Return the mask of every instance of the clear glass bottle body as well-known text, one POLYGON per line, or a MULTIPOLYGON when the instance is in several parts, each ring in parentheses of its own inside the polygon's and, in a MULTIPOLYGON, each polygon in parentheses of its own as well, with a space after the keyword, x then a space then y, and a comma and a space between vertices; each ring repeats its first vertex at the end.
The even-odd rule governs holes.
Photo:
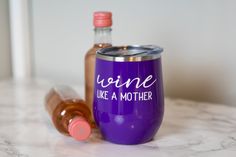
POLYGON ((97 27, 99 28, 95 28, 95 39, 93 47, 86 53, 85 58, 85 97, 86 103, 89 107, 92 112, 93 109, 93 101, 94 83, 95 64, 96 58, 96 51, 102 48, 108 47, 112 46, 111 35, 111 28, 109 27, 97 27))

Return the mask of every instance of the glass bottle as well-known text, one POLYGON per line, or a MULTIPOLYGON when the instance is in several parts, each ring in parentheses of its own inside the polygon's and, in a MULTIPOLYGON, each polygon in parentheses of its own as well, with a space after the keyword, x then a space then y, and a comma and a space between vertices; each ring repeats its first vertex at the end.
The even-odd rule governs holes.
POLYGON ((91 127, 93 127, 93 124, 91 118, 91 113, 88 107, 85 103, 71 87, 65 86, 59 86, 52 88, 46 96, 45 99, 45 107, 51 117, 53 123, 57 130, 61 133, 65 135, 71 136, 77 140, 85 140, 90 136, 91 132, 91 127))
POLYGON ((96 51, 99 49, 112 46, 111 31, 113 30, 111 29, 112 23, 112 13, 110 12, 106 12, 102 11, 104 12, 95 12, 94 15, 93 24, 95 28, 94 30, 95 34, 94 43, 93 47, 86 53, 85 58, 85 97, 86 103, 89 107, 92 112, 93 109, 93 102, 94 82, 95 65, 96 55, 96 51))

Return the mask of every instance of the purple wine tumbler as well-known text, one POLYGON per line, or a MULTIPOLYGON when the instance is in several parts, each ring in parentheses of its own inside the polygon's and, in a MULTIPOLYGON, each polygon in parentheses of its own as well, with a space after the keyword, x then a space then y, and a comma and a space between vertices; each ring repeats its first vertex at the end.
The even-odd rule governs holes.
POLYGON ((153 139, 161 124, 163 118, 164 106, 164 99, 162 75, 161 56, 162 48, 153 45, 141 46, 133 45, 135 46, 126 46, 105 48, 97 51, 96 58, 95 83, 94 96, 94 103, 93 110, 95 121, 99 128, 104 139, 111 142, 119 144, 139 144, 147 142, 153 139))

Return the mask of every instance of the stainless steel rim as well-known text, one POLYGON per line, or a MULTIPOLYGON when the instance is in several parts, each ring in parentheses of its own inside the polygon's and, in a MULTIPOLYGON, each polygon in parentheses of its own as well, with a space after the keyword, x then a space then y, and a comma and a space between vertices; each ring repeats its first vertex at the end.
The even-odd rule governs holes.
POLYGON ((96 57, 103 60, 119 62, 136 62, 140 61, 153 60, 161 57, 161 53, 163 52, 163 49, 157 46, 151 45, 143 45, 145 46, 139 45, 131 45, 127 46, 118 46, 106 48, 101 49, 96 52, 96 57), (119 54, 113 53, 115 54, 109 54, 109 52, 115 52, 120 50, 136 50, 137 52, 138 53, 126 54, 119 54))

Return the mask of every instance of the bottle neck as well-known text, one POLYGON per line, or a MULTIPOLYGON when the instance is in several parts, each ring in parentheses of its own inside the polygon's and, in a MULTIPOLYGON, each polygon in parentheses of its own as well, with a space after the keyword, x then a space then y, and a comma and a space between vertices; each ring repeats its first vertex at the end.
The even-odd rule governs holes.
POLYGON ((83 113, 82 113, 79 111, 76 111, 72 112, 66 112, 63 116, 61 122, 62 120, 62 124, 64 128, 64 129, 68 131, 69 126, 73 119, 75 119, 77 117, 83 117, 84 116, 83 113))
POLYGON ((98 45, 99 44, 110 44, 112 43, 111 32, 112 31, 111 27, 96 27, 94 30, 95 34, 94 39, 94 44, 98 45))

